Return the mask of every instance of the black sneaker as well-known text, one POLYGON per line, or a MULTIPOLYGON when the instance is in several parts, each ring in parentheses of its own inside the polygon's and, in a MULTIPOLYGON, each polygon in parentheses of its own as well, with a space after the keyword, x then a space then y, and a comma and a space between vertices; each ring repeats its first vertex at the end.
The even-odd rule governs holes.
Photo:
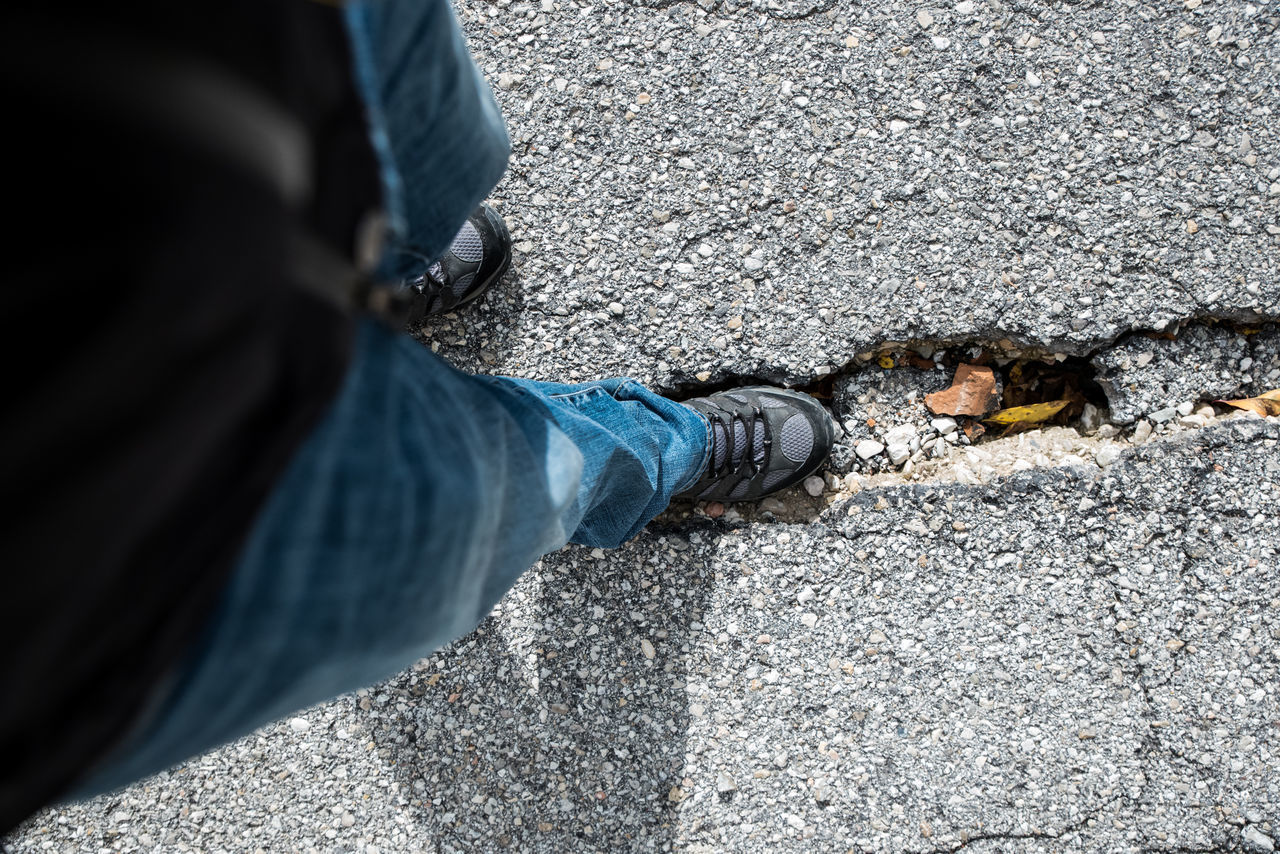
POLYGON ((512 254, 509 233, 500 215, 487 204, 481 204, 471 215, 461 228, 444 257, 430 266, 424 275, 407 283, 418 295, 410 307, 409 324, 416 325, 425 317, 447 313, 478 297, 501 278, 510 266, 512 254))
POLYGON ((674 498, 688 500, 744 501, 758 499, 793 485, 816 471, 831 451, 834 435, 831 419, 819 402, 807 394, 772 387, 746 387, 685 401, 686 405, 701 413, 710 424, 711 452, 707 469, 693 486, 674 498))

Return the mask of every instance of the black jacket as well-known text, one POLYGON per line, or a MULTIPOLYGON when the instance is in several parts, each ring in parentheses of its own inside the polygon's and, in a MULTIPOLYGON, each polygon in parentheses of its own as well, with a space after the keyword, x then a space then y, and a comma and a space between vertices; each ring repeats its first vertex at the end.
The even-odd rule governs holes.
POLYGON ((49 4, 5 10, 0 59, 7 112, 4 167, 9 222, 1 264, 5 397, 0 432, 0 505, 6 515, 0 550, 0 834, 60 796, 128 730, 153 689, 178 660, 212 608, 261 504, 281 471, 336 394, 350 356, 352 317, 300 279, 297 245, 320 246, 351 259, 361 226, 379 203, 377 178, 339 14, 332 6, 299 0, 224 2, 213 4, 49 4))

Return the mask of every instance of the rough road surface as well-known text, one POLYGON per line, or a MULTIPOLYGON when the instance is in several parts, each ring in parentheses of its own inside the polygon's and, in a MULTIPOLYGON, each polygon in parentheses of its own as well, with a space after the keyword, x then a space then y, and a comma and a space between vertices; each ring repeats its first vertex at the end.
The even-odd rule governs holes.
POLYGON ((1213 0, 1061 4, 984 0, 909 5, 846 0, 669 3, 465 1, 457 9, 507 115, 514 146, 510 173, 495 194, 518 246, 514 275, 472 310, 425 329, 424 340, 467 370, 564 380, 625 373, 672 392, 759 378, 806 385, 834 374, 834 413, 850 431, 822 481, 761 506, 673 511, 615 553, 568 547, 530 571, 479 630, 386 684, 317 708, 109 797, 41 813, 6 843, 15 851, 628 852, 1276 851, 1280 841, 1280 422, 1224 415, 1216 399, 1280 387, 1280 10, 1274 4, 1213 0), (1109 397, 1072 425, 972 446, 951 423, 933 424, 919 401, 948 382, 942 350, 1087 362, 1109 397), (923 462, 888 462, 886 423, 923 462), (883 367, 879 354, 906 350, 925 365, 883 367))

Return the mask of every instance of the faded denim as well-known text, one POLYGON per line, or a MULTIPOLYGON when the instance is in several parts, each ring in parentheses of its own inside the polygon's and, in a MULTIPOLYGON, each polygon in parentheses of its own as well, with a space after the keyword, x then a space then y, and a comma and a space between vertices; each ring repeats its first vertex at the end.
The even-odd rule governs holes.
MULTIPOLYGON (((361 324, 354 361, 331 410, 298 451, 257 520, 217 607, 198 639, 130 736, 80 784, 72 798, 92 796, 155 773, 305 707, 384 679, 471 630, 539 556, 572 542, 613 548, 636 534, 675 494, 695 482, 708 460, 708 425, 700 415, 625 378, 566 385, 460 373, 413 339, 368 320, 361 324)), ((371 94, 375 142, 382 157, 399 243, 387 266, 398 269, 441 254, 471 209, 493 188, 505 164, 507 141, 490 94, 474 70, 445 0, 354 4, 347 10, 360 76, 371 94), (477 136, 457 135, 458 128, 475 128, 477 136)))

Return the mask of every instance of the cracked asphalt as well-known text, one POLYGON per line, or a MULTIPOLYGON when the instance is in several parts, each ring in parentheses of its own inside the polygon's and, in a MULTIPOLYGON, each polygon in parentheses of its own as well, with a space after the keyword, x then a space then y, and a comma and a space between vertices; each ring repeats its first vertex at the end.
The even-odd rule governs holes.
POLYGON ((383 685, 327 703, 111 796, 42 812, 6 842, 14 852, 594 852, 1268 852, 1280 845, 1280 428, 1277 418, 1184 421, 1172 407, 1276 387, 1280 277, 1280 11, 1274 4, 1211 0, 1055 4, 1008 0, 883 5, 854 0, 664 3, 464 0, 455 6, 511 127, 512 169, 494 194, 517 243, 513 274, 469 311, 425 328, 422 340, 465 369, 561 381, 624 373, 670 392, 757 378, 803 385, 837 373, 851 413, 907 391, 874 354, 907 346, 987 348, 1011 356, 1090 356, 1108 387, 1114 461, 1027 468, 977 483, 913 481, 890 473, 849 489, 832 469, 825 490, 710 518, 704 510, 667 514, 616 552, 566 547, 525 576, 477 631, 383 685))

